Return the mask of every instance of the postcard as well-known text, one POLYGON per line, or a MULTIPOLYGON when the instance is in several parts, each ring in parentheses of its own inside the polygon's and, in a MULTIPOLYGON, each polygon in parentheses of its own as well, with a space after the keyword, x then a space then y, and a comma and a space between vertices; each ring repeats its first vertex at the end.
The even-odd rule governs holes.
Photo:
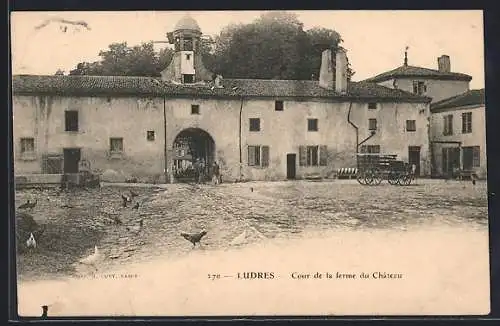
POLYGON ((13 146, 15 189, 15 224, 18 314, 23 317, 278 316, 487 315, 490 310, 490 295, 483 19, 483 11, 217 11, 15 12, 11 13, 13 146))

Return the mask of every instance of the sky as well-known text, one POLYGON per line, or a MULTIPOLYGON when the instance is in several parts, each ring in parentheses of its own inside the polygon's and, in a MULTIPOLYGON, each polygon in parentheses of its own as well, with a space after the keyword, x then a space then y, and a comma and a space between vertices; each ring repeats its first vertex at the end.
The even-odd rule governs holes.
MULTIPOLYGON (((356 73, 352 80, 362 80, 395 68, 403 64, 405 47, 408 46, 408 64, 437 70, 437 58, 442 54, 450 55, 451 71, 469 74, 473 77, 470 85, 472 89, 484 87, 484 48, 483 15, 481 10, 450 10, 428 11, 294 11, 303 23, 306 30, 315 27, 322 27, 336 30, 342 36, 349 60, 356 73)), ((115 42, 126 42, 130 45, 137 45, 143 42, 154 41, 166 41, 166 33, 171 31, 178 20, 188 12, 181 11, 61 12, 12 12, 11 17, 11 37, 12 69, 13 74, 53 75, 59 68, 67 73, 79 63, 85 61, 90 62, 99 60, 98 52, 107 49, 108 45, 115 42), (76 25, 69 25, 64 33, 62 24, 54 21, 39 29, 34 29, 50 18, 60 18, 73 21, 85 21, 91 29, 76 25)), ((194 11, 189 13, 198 23, 204 35, 217 35, 223 27, 233 23, 250 23, 264 12, 258 11, 194 11)), ((157 48, 169 46, 158 42, 157 48)))

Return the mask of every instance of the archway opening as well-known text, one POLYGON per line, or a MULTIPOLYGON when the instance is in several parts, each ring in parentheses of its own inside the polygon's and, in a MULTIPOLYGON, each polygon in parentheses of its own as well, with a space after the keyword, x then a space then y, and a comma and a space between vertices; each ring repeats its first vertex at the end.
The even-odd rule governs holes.
POLYGON ((180 132, 176 137, 173 144, 173 171, 174 177, 177 182, 188 182, 195 181, 197 177, 196 162, 201 163, 203 167, 204 180, 208 180, 210 177, 210 168, 215 160, 215 142, 209 133, 199 128, 188 128, 180 132))

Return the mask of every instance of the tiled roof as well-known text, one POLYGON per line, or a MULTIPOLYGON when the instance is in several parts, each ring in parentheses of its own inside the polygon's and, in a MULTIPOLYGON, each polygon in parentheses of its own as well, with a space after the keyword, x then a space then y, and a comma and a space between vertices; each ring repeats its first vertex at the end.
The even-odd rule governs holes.
POLYGON ((432 110, 461 107, 465 106, 474 105, 485 105, 485 92, 484 88, 477 90, 471 90, 459 95, 449 98, 436 102, 431 105, 431 110, 432 110))
POLYGON ((472 77, 466 74, 450 72, 442 72, 438 70, 431 69, 413 66, 406 66, 404 65, 390 71, 385 72, 374 77, 369 78, 363 81, 368 82, 380 82, 396 78, 424 77, 428 79, 449 80, 459 80, 468 81, 472 80, 472 77))
POLYGON ((419 102, 430 102, 430 98, 418 96, 404 91, 381 86, 374 83, 360 82, 350 82, 348 94, 344 95, 320 87, 318 81, 272 80, 248 79, 223 79, 224 88, 212 88, 208 85, 186 85, 162 82, 159 78, 143 77, 109 76, 64 76, 14 75, 12 84, 13 94, 42 94, 84 96, 115 95, 120 96, 180 96, 219 97, 290 97, 309 98, 314 97, 318 98, 364 100, 385 100, 419 102))

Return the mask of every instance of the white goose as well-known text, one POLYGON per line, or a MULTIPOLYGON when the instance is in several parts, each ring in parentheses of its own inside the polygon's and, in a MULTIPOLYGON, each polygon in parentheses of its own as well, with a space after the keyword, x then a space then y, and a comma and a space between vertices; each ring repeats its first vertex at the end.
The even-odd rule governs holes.
POLYGON ((97 270, 96 264, 101 260, 102 256, 97 246, 95 246, 94 249, 94 253, 78 261, 78 263, 85 265, 94 267, 95 270, 97 270))
POLYGON ((37 244, 35 239, 33 233, 30 233, 30 235, 27 241, 26 242, 27 247, 30 248, 36 248, 37 244))

